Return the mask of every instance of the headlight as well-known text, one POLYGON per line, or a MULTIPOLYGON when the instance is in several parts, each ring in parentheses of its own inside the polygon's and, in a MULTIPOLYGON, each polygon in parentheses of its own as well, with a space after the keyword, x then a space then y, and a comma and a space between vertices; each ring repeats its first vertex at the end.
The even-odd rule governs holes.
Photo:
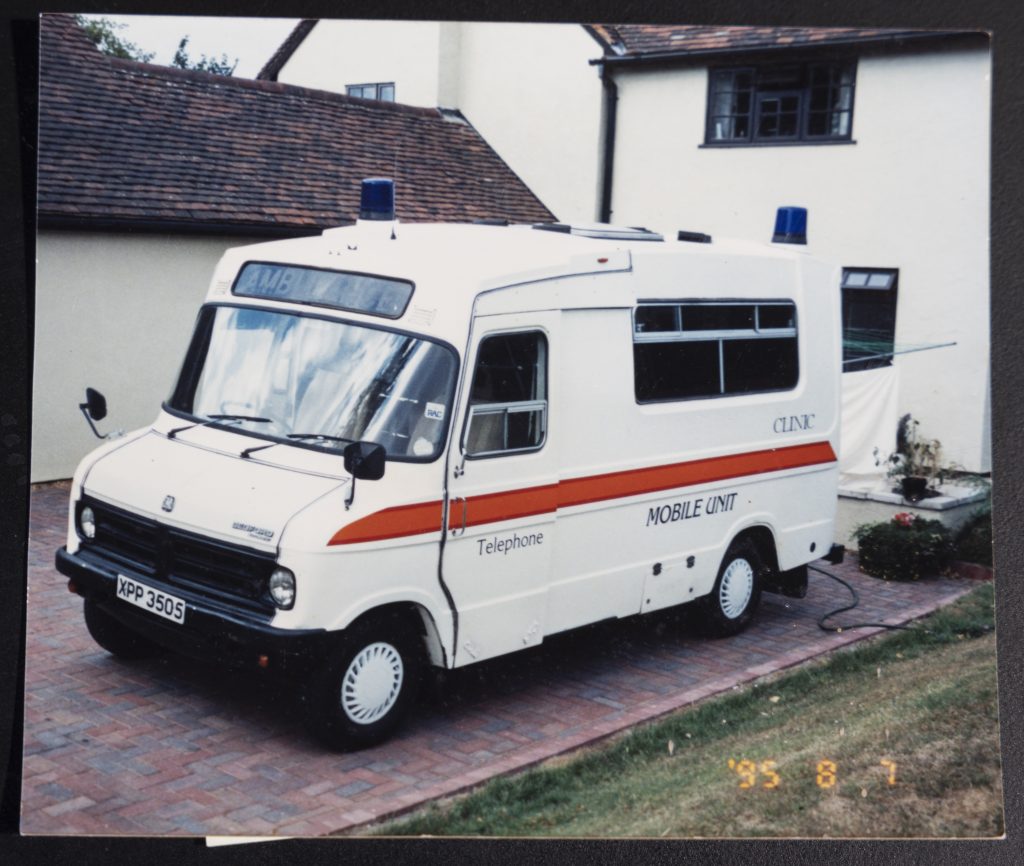
POLYGON ((289 609, 293 606, 295 598, 295 577, 291 571, 282 567, 276 567, 269 579, 269 591, 272 599, 277 606, 282 609, 289 609))
POLYGON ((87 506, 81 510, 79 517, 79 527, 84 537, 88 539, 94 539, 96 530, 95 521, 95 516, 93 510, 87 506))

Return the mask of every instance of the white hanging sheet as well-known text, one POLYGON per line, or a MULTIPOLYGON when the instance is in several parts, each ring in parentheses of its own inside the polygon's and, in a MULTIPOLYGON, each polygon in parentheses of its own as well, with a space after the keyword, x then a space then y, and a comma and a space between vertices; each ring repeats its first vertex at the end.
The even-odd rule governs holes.
POLYGON ((898 377, 895 365, 873 369, 842 373, 841 379, 841 408, 840 483, 864 481, 870 476, 877 478, 884 475, 885 467, 876 465, 875 448, 883 461, 895 449, 898 418, 898 377))

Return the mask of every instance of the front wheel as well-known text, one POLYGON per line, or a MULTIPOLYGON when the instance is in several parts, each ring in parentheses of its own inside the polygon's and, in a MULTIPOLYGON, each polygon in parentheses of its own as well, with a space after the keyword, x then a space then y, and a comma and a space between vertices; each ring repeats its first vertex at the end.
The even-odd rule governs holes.
POLYGON ((422 654, 418 648, 418 635, 397 619, 393 621, 358 624, 346 635, 341 646, 309 680, 306 693, 308 727, 315 736, 331 748, 342 750, 358 749, 378 743, 390 736, 405 716, 417 693, 422 669, 422 654))
POLYGON ((714 636, 727 636, 737 634, 749 625, 759 604, 761 591, 761 575, 764 567, 758 547, 749 539, 738 539, 730 546, 723 560, 712 592, 702 600, 703 611, 702 624, 705 631, 714 636))

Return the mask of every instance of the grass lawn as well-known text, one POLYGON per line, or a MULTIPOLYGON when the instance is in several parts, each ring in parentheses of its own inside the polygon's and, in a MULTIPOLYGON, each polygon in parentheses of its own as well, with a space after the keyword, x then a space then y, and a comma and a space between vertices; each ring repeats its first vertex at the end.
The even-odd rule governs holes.
POLYGON ((996 675, 992 585, 986 584, 906 631, 893 632, 804 667, 687 709, 607 744, 515 776, 496 779, 471 794, 439 803, 377 829, 380 835, 739 837, 746 836, 850 837, 993 837, 1004 832, 996 699, 996 675))

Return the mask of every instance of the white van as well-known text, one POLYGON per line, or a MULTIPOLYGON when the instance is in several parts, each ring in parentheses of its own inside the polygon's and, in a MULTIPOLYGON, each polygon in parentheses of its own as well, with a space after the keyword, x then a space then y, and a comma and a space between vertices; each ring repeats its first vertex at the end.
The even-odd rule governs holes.
MULTIPOLYGON (((163 645, 201 658, 303 676, 312 730, 333 747, 358 747, 386 738, 412 702, 424 665, 455 668, 539 644, 546 636, 598 621, 696 601, 709 632, 732 634, 749 624, 763 589, 803 596, 808 561, 842 554, 833 544, 839 422, 840 322, 838 271, 804 252, 805 211, 780 208, 776 244, 733 242, 680 231, 678 238, 609 226, 399 225, 392 220, 390 181, 364 183, 364 213, 355 226, 227 251, 216 268, 177 382, 152 426, 109 441, 81 462, 73 481, 67 545, 57 553, 57 566, 85 601, 85 621, 96 642, 116 655, 136 656, 163 645)), ((93 420, 106 414, 102 396, 90 389, 83 409, 93 420)))

